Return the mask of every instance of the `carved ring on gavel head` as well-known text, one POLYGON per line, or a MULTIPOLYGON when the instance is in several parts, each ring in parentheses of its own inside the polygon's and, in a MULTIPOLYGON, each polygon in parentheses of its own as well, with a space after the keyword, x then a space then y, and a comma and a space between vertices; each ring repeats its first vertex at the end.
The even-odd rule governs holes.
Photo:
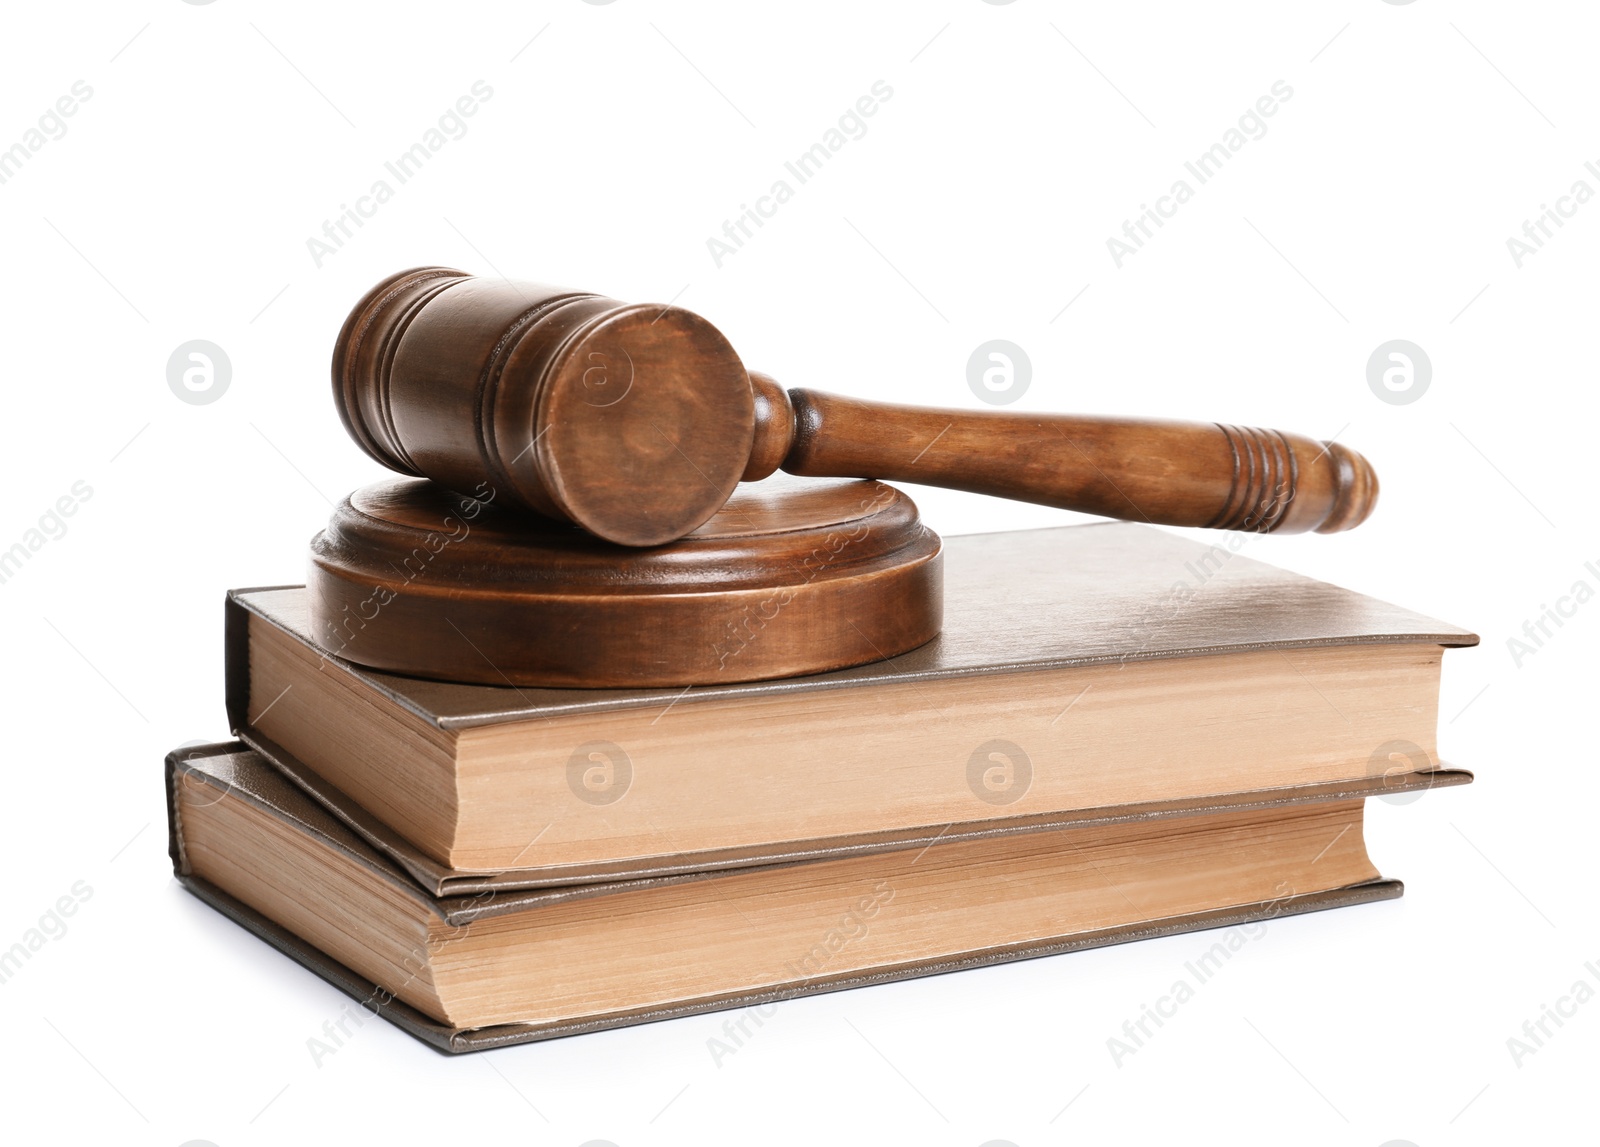
POLYGON ((334 392, 345 427, 370 456, 395 470, 480 496, 487 483, 496 501, 578 524, 603 539, 631 546, 657 546, 686 536, 723 506, 741 480, 758 480, 780 469, 803 476, 877 478, 958 489, 1133 521, 1263 532, 1339 531, 1363 522, 1378 497, 1378 479, 1360 453, 1295 434, 1218 424, 1085 416, 964 411, 879 404, 782 386, 763 374, 749 373, 724 336, 705 319, 680 307, 626 304, 602 296, 430 267, 400 272, 362 298, 340 332, 333 359, 334 392))

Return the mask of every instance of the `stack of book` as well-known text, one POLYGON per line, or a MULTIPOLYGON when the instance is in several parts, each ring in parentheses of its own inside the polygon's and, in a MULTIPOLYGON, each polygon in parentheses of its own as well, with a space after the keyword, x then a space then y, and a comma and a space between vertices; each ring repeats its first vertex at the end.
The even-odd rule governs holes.
POLYGON ((1477 643, 1472 633, 1239 555, 1243 534, 1212 547, 1146 526, 1109 523, 946 539, 945 629, 934 642, 895 659, 811 677, 680 690, 562 690, 451 684, 387 675, 340 661, 309 630, 303 588, 236 590, 227 602, 227 706, 237 742, 182 750, 168 757, 171 849, 177 876, 197 895, 398 1025, 445 1051, 465 1051, 1401 895, 1368 859, 1361 829, 1365 798, 1467 782, 1471 774, 1441 765, 1434 746, 1442 649, 1477 643))

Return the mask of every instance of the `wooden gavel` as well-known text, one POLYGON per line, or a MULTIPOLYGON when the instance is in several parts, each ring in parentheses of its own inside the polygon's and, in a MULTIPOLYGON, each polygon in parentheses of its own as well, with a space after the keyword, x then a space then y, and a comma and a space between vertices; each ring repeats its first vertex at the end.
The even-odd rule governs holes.
POLYGON ((601 538, 631 546, 659 545, 686 536, 723 506, 739 482, 762 479, 779 469, 805 476, 877 478, 958 489, 1132 521, 1262 532, 1332 532, 1352 528, 1368 517, 1378 495, 1378 480, 1365 458, 1341 445, 1272 430, 1176 421, 969 411, 880 404, 782 386, 763 374, 748 372, 725 337, 704 318, 675 306, 629 305, 595 294, 475 277, 445 267, 404 270, 374 287, 354 308, 340 332, 333 359, 333 392, 347 430, 370 456, 394 470, 579 525, 601 538))

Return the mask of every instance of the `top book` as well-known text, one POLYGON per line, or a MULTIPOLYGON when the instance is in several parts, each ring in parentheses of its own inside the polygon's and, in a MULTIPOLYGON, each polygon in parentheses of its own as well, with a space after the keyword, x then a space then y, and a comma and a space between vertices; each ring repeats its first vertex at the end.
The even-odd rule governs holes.
POLYGON ((442 683, 371 671, 339 660, 310 632, 303 588, 235 590, 228 596, 228 712, 233 731, 381 845, 385 840, 440 878, 493 875, 526 885, 584 882, 915 842, 978 823, 1035 821, 1098 809, 1426 773, 1439 768, 1434 746, 1442 647, 1477 644, 1469 631, 1239 555, 1243 534, 1209 546, 1142 525, 1100 524, 945 538, 945 623, 939 638, 907 654, 856 668, 798 678, 673 690, 540 689, 442 683))

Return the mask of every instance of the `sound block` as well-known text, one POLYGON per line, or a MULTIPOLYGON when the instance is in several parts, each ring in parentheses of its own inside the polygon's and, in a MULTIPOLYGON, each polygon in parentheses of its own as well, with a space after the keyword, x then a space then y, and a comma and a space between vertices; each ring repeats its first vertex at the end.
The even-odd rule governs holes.
POLYGON ((496 504, 486 485, 476 500, 423 480, 390 481, 353 492, 312 542, 308 586, 313 632, 331 654, 371 668, 431 679, 499 685, 604 688, 678 686, 763 680, 845 668, 901 654, 936 637, 942 620, 941 543, 903 492, 876 481, 775 477, 743 485, 713 517, 680 541, 645 549, 607 543, 570 523, 540 520, 496 504))

